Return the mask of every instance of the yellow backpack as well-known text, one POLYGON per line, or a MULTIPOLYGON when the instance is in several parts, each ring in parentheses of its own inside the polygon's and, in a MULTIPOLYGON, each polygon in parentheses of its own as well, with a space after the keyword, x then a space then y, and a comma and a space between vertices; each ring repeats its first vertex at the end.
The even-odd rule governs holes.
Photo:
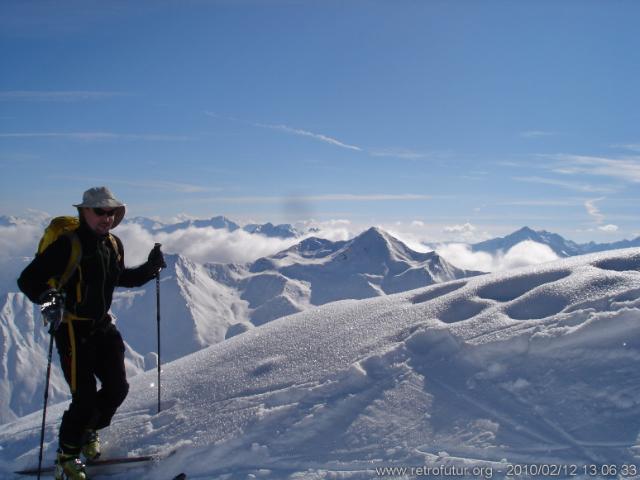
POLYGON ((60 289, 65 285, 78 267, 80 263, 82 253, 80 240, 74 231, 79 227, 80 223, 78 217, 66 216, 60 216, 52 219, 50 223, 45 229, 44 233, 39 243, 36 255, 41 254, 50 245, 62 235, 68 235, 71 241, 71 253, 65 270, 59 278, 53 278, 49 279, 48 283, 51 288, 60 289))

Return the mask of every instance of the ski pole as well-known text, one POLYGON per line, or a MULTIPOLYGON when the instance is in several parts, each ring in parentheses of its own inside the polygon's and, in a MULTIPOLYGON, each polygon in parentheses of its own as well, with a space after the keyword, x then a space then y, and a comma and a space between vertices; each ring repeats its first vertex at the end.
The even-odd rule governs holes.
POLYGON ((42 464, 44 445, 44 441, 46 422, 46 415, 48 402, 52 360, 54 337, 55 333, 63 319, 65 299, 64 292, 55 292, 41 305, 41 313, 43 316, 44 324, 49 326, 48 332, 50 336, 44 393, 44 400, 40 440, 37 478, 40 479, 42 468, 42 464))
POLYGON ((42 465, 44 444, 45 427, 47 406, 48 402, 48 395, 50 379, 54 336, 53 327, 50 332, 50 339, 48 353, 48 357, 44 395, 44 403, 40 436, 40 444, 38 464, 38 473, 37 478, 40 480, 41 476, 42 465))
POLYGON ((158 356, 157 369, 158 397, 158 414, 161 410, 161 353, 160 330, 160 271, 156 275, 156 301, 157 323, 157 352, 158 356))
MULTIPOLYGON (((156 274, 156 306, 157 328, 157 353, 158 357, 157 366, 158 398, 158 414, 161 410, 161 341, 160 318, 161 320, 160 311, 160 269, 156 274)), ((154 248, 160 249, 161 245, 160 243, 155 243, 154 248)), ((165 265, 164 262, 162 268, 166 267, 166 263, 165 265)))

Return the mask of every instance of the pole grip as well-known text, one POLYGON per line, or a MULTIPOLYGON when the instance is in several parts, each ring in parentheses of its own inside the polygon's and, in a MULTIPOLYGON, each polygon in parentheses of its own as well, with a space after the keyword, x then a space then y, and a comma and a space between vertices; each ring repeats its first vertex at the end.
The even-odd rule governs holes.
MULTIPOLYGON (((160 249, 162 245, 161 243, 156 243, 158 242, 154 243, 154 249, 160 250, 160 249)), ((160 268, 165 268, 167 267, 166 263, 163 258, 162 267, 160 268)))

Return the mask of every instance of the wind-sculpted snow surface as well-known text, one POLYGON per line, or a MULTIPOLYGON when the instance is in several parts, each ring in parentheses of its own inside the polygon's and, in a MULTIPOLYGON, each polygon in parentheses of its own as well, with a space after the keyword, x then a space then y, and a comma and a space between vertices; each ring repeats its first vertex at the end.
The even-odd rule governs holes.
MULTIPOLYGON (((148 453, 167 455, 157 463, 112 478, 162 479, 184 470, 194 479, 348 479, 395 478, 423 478, 426 468, 468 474, 463 478, 504 477, 509 472, 524 472, 532 465, 562 468, 560 477, 597 478, 592 468, 632 472, 640 462, 640 248, 574 258, 505 273, 470 278, 385 297, 337 302, 275 321, 166 365, 163 376, 163 412, 155 413, 155 372, 132 378, 131 394, 103 436, 106 456, 148 453), (382 470, 390 467, 425 469, 400 471, 382 470)), ((37 460, 39 413, 0 428, 0 473, 4 476, 37 460)), ((54 458, 56 426, 65 405, 53 406, 48 418, 46 459, 54 458)))

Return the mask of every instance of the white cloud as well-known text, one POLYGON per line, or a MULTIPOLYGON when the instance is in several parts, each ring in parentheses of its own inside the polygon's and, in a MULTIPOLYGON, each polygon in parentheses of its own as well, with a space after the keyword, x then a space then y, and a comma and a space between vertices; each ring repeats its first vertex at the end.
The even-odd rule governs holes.
POLYGON ((283 125, 277 125, 256 123, 254 126, 262 128, 277 130, 296 135, 309 137, 323 142, 343 148, 358 151, 362 151, 362 148, 354 145, 347 144, 336 139, 325 135, 283 125))
POLYGON ((498 257, 498 270, 505 270, 554 261, 560 259, 549 246, 534 242, 530 240, 526 240, 512 247, 502 258, 498 257))
POLYGON ((494 259, 492 255, 486 252, 473 252, 471 248, 468 244, 460 243, 453 243, 439 246, 436 250, 436 253, 455 266, 464 269, 488 272, 494 270, 494 259))
POLYGON ((585 201, 575 198, 577 199, 561 199, 557 200, 549 199, 518 200, 503 202, 497 202, 496 205, 524 206, 554 207, 569 207, 583 205, 585 201))
POLYGON ((594 186, 589 184, 573 182, 556 179, 545 178, 541 177, 532 176, 528 177, 513 177, 513 180, 522 182, 543 184, 555 186, 571 190, 583 192, 591 192, 608 193, 616 190, 612 187, 608 186, 594 186))
POLYGON ((0 260, 4 260, 15 257, 33 257, 37 249, 38 243, 43 233, 44 229, 41 225, 30 223, 19 223, 18 225, 0 226, 0 260))
POLYGON ((230 116, 222 115, 209 111, 204 111, 205 115, 215 118, 237 122, 255 127, 279 131, 290 134, 307 137, 346 149, 357 151, 363 151, 362 147, 348 144, 326 135, 281 124, 270 124, 251 122, 230 116))
POLYGON ((477 231, 477 227, 467 222, 468 223, 446 226, 443 228, 443 232, 447 235, 447 237, 454 241, 458 241, 468 243, 478 240, 480 236, 477 231))
POLYGON ((242 230, 231 232, 221 229, 191 227, 171 233, 150 233, 137 224, 124 224, 113 232, 122 239, 125 247, 126 264, 132 266, 146 261, 149 252, 153 247, 154 243, 161 243, 163 251, 167 253, 181 254, 199 263, 215 262, 226 263, 244 263, 279 252, 297 243, 300 239, 286 239, 269 238, 259 235, 253 235, 242 230))
POLYGON ((601 231, 609 233, 617 232, 619 229, 618 225, 608 224, 606 225, 600 226, 597 228, 601 231))
POLYGON ((516 245, 505 253, 499 253, 495 255, 485 252, 473 252, 471 248, 468 244, 451 244, 443 245, 437 248, 436 252, 452 264, 460 268, 488 272, 503 271, 515 268, 523 267, 557 260, 559 258, 551 248, 546 245, 527 240, 516 245))
POLYGON ((612 148, 619 148, 629 150, 636 152, 640 152, 640 143, 635 143, 637 144, 620 144, 612 145, 612 148))
POLYGON ((443 229, 445 233, 455 233, 457 234, 472 233, 476 231, 476 227, 469 223, 464 223, 466 224, 459 225, 447 226, 443 229))
POLYGON ((640 157, 616 158, 597 157, 577 155, 561 154, 555 154, 548 157, 561 162, 562 164, 554 169, 555 172, 566 174, 584 174, 614 178, 628 182, 640 183, 640 157))
POLYGON ((586 209, 588 214, 599 224, 603 222, 606 217, 601 213, 599 209, 594 203, 601 201, 605 198, 599 198, 597 199, 589 200, 584 203, 586 209))

